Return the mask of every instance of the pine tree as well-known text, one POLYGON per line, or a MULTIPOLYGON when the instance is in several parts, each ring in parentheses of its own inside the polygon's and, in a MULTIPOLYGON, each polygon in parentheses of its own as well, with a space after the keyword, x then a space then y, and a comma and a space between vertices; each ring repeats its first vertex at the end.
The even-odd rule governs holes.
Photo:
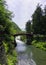
MULTIPOLYGON (((30 33, 31 35, 31 21, 29 21, 31 20, 27 21, 26 26, 26 33, 30 33)), ((29 36, 26 36, 27 41, 26 44, 30 45, 31 43, 31 36, 27 35, 29 36)))
POLYGON ((36 9, 32 16, 33 28, 33 32, 36 34, 41 34, 42 33, 41 29, 42 31, 42 25, 41 27, 42 23, 42 20, 41 22, 42 18, 42 13, 43 13, 40 5, 38 4, 36 9))

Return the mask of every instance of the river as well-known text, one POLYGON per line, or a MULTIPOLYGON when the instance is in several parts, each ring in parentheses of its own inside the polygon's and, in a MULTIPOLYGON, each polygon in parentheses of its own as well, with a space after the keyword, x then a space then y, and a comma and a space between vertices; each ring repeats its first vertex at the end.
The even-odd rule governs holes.
POLYGON ((17 47, 15 48, 18 54, 18 58, 17 56, 18 60, 18 63, 15 65, 46 65, 46 52, 35 47, 31 45, 28 46, 23 42, 19 40, 16 40, 17 44, 17 47))

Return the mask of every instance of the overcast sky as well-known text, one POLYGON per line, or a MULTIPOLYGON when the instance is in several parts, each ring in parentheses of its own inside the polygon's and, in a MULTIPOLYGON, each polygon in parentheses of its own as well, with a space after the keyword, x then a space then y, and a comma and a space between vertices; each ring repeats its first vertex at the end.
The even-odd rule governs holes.
POLYGON ((45 4, 46 6, 46 0, 6 0, 6 1, 8 5, 8 9, 13 12, 14 16, 13 21, 18 25, 19 25, 20 28, 23 29, 25 28, 25 25, 28 20, 32 18, 31 17, 36 8, 36 7, 38 3, 43 4, 42 7, 43 8, 45 4))

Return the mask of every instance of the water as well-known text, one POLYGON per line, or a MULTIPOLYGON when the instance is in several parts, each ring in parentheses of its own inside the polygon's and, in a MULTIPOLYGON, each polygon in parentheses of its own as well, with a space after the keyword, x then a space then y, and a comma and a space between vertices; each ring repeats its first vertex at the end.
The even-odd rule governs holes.
POLYGON ((17 45, 16 49, 18 53, 19 52, 23 52, 26 51, 26 46, 24 42, 17 40, 16 39, 17 45))
POLYGON ((29 45, 31 46, 27 46, 24 42, 17 40, 16 39, 17 45, 16 50, 18 54, 18 61, 17 65, 46 65, 46 52, 37 48, 34 48, 36 47, 29 45))

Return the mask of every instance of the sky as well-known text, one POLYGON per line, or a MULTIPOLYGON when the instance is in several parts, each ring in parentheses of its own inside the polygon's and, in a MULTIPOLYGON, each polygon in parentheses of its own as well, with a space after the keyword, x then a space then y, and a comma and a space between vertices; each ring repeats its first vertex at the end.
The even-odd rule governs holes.
POLYGON ((7 6, 8 4, 8 9, 13 12, 14 18, 11 19, 23 30, 25 29, 25 26, 27 21, 33 19, 31 17, 35 10, 38 3, 42 4, 42 9, 44 6, 45 4, 46 6, 46 0, 6 0, 7 6))

